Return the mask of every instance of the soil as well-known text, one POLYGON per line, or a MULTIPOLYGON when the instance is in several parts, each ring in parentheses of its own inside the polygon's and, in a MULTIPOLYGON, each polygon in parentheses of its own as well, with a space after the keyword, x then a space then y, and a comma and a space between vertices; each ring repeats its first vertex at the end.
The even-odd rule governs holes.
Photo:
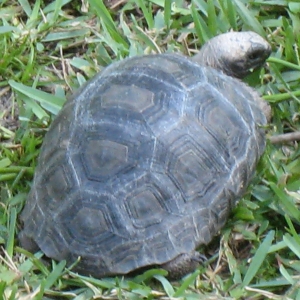
POLYGON ((9 130, 14 131, 18 128, 19 124, 18 115, 18 109, 17 104, 14 100, 11 90, 7 87, 3 88, 0 88, 0 127, 3 127, 9 130))

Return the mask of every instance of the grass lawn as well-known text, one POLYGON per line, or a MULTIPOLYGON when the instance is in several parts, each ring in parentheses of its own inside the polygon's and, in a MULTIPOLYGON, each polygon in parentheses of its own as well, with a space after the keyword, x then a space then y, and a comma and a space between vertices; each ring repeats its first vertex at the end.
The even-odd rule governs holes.
POLYGON ((300 299, 300 210, 300 149, 299 144, 300 120, 300 50, 300 2, 284 0, 206 0, 144 0, 131 1, 111 0, 104 3, 100 0, 79 1, 59 0, 48 1, 4 0, 0 5, 0 134, 0 299, 176 299, 300 299), (256 88, 271 105, 273 117, 267 129, 268 143, 265 153, 259 164, 256 175, 246 194, 234 210, 227 224, 209 246, 200 249, 210 259, 192 274, 176 282, 170 282, 163 276, 167 273, 162 270, 151 270, 134 278, 122 277, 99 279, 80 276, 65 267, 65 262, 40 260, 42 253, 32 254, 19 247, 17 237, 20 227, 18 216, 22 209, 31 184, 41 143, 49 125, 64 103, 67 96, 110 63, 127 57, 150 53, 179 52, 189 56, 194 54, 204 42, 216 35, 231 30, 252 30, 266 38, 272 46, 272 54, 264 68, 253 73, 246 80, 248 84, 256 88), (279 142, 274 139, 279 134, 279 142))

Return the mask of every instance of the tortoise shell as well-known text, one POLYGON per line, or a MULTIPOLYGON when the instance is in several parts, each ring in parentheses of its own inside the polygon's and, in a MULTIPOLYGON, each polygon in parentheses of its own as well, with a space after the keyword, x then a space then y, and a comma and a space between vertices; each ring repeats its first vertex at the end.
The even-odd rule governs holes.
POLYGON ((23 246, 27 248, 30 240, 48 256, 58 260, 65 259, 70 263, 81 257, 77 270, 98 277, 128 273, 139 268, 165 264, 181 254, 192 253, 200 244, 207 244, 224 224, 232 207, 245 191, 254 173, 258 161, 265 147, 265 136, 262 127, 267 121, 258 104, 252 90, 240 81, 212 68, 201 66, 182 56, 171 54, 162 54, 129 58, 111 65, 90 81, 69 100, 52 124, 43 144, 32 188, 21 218, 24 222, 23 237, 23 246))

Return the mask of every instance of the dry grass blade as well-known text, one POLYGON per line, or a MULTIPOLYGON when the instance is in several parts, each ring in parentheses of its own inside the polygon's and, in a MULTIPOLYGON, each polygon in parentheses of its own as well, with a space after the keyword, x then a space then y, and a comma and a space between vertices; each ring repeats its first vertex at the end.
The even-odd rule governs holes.
POLYGON ((277 144, 288 143, 298 141, 300 141, 300 131, 296 131, 298 132, 285 133, 285 134, 276 135, 269 137, 269 140, 272 142, 270 143, 277 144))

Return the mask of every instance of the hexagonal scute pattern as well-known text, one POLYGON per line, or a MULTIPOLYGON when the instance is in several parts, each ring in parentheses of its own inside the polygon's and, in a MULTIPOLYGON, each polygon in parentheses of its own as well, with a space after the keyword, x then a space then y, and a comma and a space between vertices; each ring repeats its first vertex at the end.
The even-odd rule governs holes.
MULTIPOLYGON (((99 96, 90 99, 90 108, 91 118, 99 123, 105 120, 111 123, 113 119, 117 123, 122 123, 126 119, 126 126, 133 122, 144 123, 157 136, 168 131, 175 126, 182 113, 184 104, 183 100, 186 92, 183 86, 174 78, 175 74, 167 72, 163 68, 155 70, 151 68, 146 68, 144 64, 135 66, 134 71, 131 72, 125 68, 118 70, 118 72, 111 74, 110 80, 104 82, 99 91, 99 96), (126 78, 126 87, 124 84, 124 78, 126 78)), ((180 65, 176 64, 177 66, 176 70, 180 69, 180 65)))
POLYGON ((47 190, 48 195, 54 200, 59 200, 63 201, 63 199, 67 198, 67 196, 72 187, 72 183, 70 173, 66 171, 66 169, 63 165, 59 165, 52 168, 52 170, 46 175, 49 175, 44 178, 45 186, 47 190))
POLYGON ((106 108, 109 107, 120 107, 142 113, 145 110, 149 108, 154 105, 154 94, 152 91, 133 85, 130 86, 124 85, 111 84, 107 90, 101 96, 102 107, 106 108), (139 101, 133 101, 131 100, 138 96, 139 101), (120 94, 123 97, 119 97, 120 94))
POLYGON ((58 210, 58 214, 54 218, 54 222, 60 225, 60 229, 68 245, 80 244, 88 250, 89 245, 93 245, 94 247, 109 238, 109 236, 114 236, 114 227, 113 220, 116 215, 110 208, 109 201, 110 199, 104 194, 99 194, 96 196, 89 192, 82 191, 70 195, 68 201, 63 204, 58 210))
POLYGON ((183 253, 191 253, 201 244, 208 243, 226 220, 231 206, 244 191, 250 180, 265 143, 263 130, 257 124, 265 124, 264 116, 260 112, 251 93, 241 82, 209 68, 202 67, 181 56, 168 54, 130 58, 111 65, 95 77, 68 101, 46 135, 32 189, 21 217, 24 223, 22 239, 26 248, 26 237, 38 245, 45 254, 55 259, 66 259, 70 265, 80 256, 78 270, 84 274, 100 277, 127 273, 140 268, 166 263, 183 253))
POLYGON ((84 239, 87 243, 95 236, 95 232, 96 234, 101 235, 110 230, 111 230, 109 222, 107 222, 107 218, 105 212, 100 209, 102 208, 96 207, 97 208, 82 207, 73 217, 70 223, 69 227, 73 234, 74 239, 78 239, 82 240, 84 239))
POLYGON ((182 193, 186 202, 204 198, 217 192, 221 187, 226 178, 223 178, 227 171, 222 163, 222 160, 218 159, 217 155, 212 155, 209 151, 208 145, 196 142, 192 136, 185 134, 174 141, 169 150, 170 155, 168 156, 167 167, 168 174, 182 193))
POLYGON ((247 141, 250 134, 250 130, 249 126, 237 112, 233 105, 224 97, 220 97, 220 95, 208 87, 200 89, 206 99, 210 99, 207 101, 199 103, 196 109, 198 121, 214 137, 216 141, 224 150, 220 152, 222 156, 224 151, 229 157, 242 157, 244 154, 243 146, 247 141))
POLYGON ((133 193, 128 195, 125 201, 126 208, 129 215, 135 227, 140 228, 145 228, 152 225, 161 223, 164 216, 166 218, 168 214, 165 209, 163 204, 163 200, 157 192, 151 187, 146 185, 133 193))
POLYGON ((143 124, 127 124, 123 119, 124 126, 119 125, 115 126, 109 123, 103 123, 96 127, 93 131, 87 132, 78 147, 76 152, 70 156, 78 177, 83 183, 87 179, 100 182, 107 185, 118 184, 121 182, 127 182, 137 177, 139 172, 141 174, 150 169, 153 152, 155 145, 155 138, 143 124))
POLYGON ((84 145, 82 157, 83 164, 85 169, 87 178, 93 180, 104 181, 114 176, 119 172, 128 167, 128 147, 120 143, 108 140, 104 140, 88 139, 84 145))

